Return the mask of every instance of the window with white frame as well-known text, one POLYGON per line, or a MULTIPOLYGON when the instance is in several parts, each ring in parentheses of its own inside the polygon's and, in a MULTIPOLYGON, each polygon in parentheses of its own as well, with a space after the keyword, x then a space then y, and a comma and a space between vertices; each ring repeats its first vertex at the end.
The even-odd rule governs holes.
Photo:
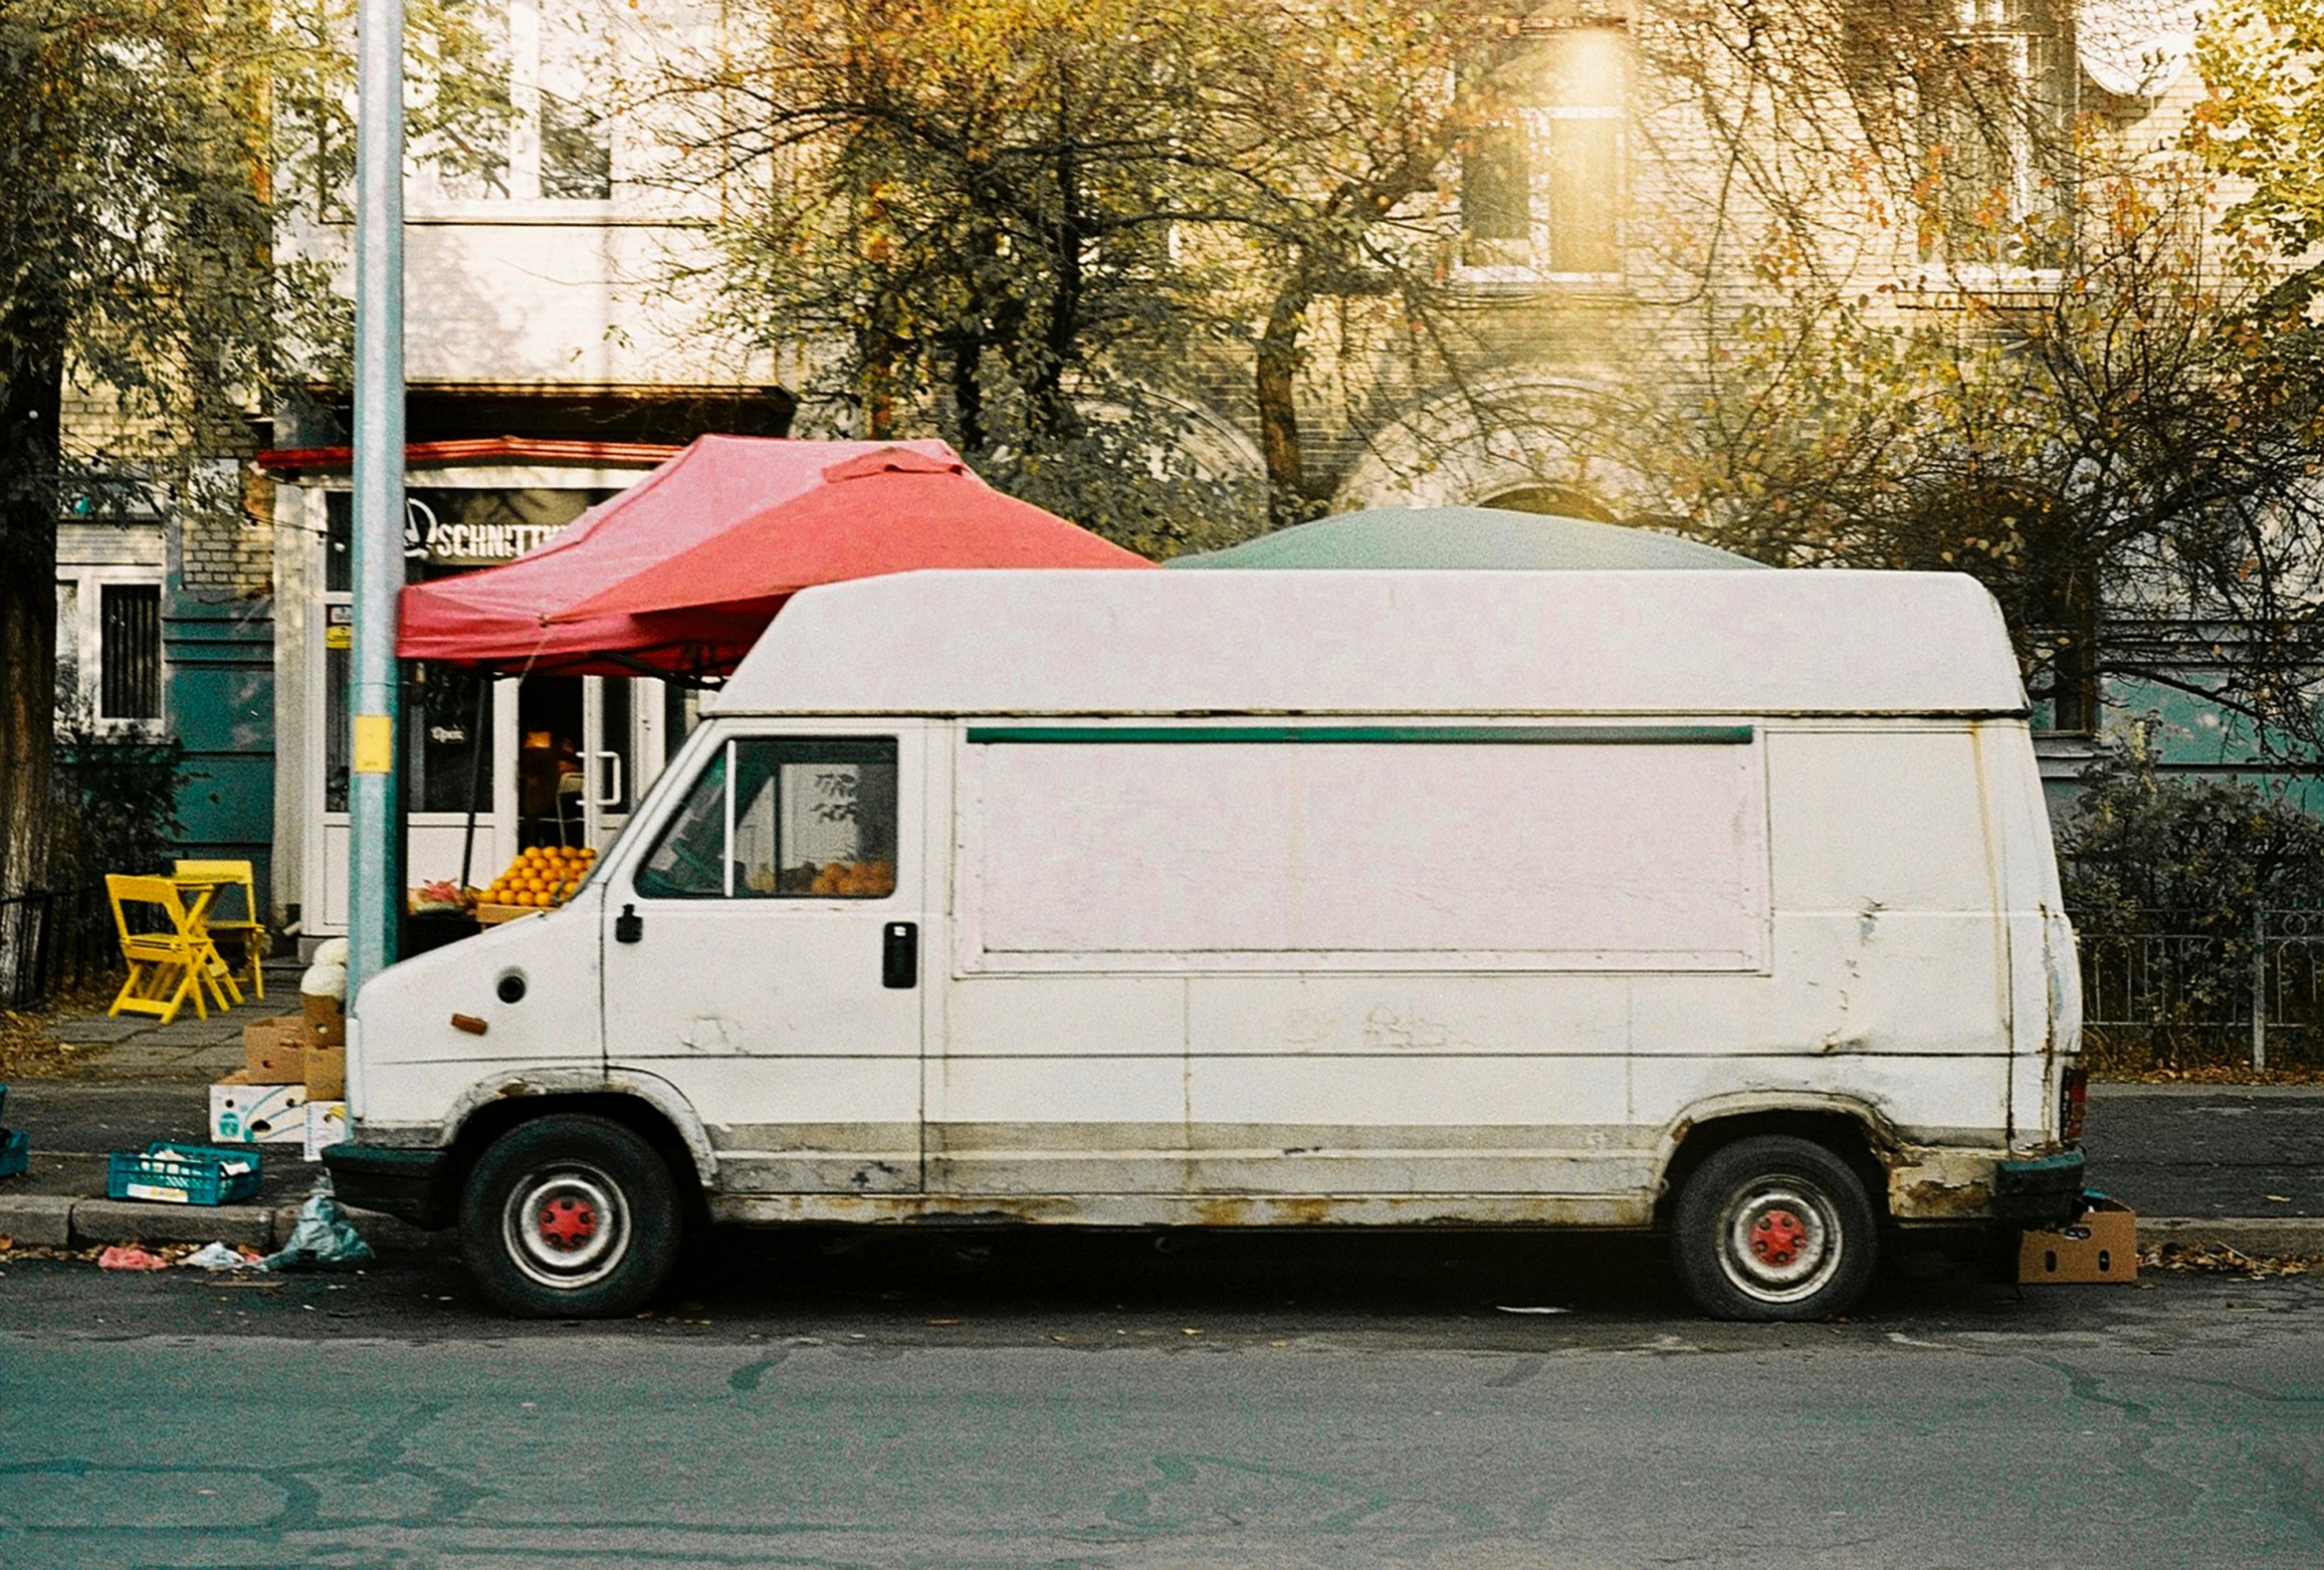
POLYGON ((1621 274, 1621 211, 1627 84, 1627 39, 1618 27, 1575 27, 1526 39, 1520 52, 1481 76, 1476 90, 1490 110, 1465 151, 1461 193, 1461 272, 1468 280, 1606 279, 1621 274))
POLYGON ((132 568, 96 568, 84 574, 60 577, 57 582, 57 718, 61 729, 90 725, 101 731, 152 731, 163 721, 163 667, 159 576, 132 568))
POLYGON ((418 207, 516 201, 607 202, 613 196, 613 134, 605 98, 613 81, 615 8, 608 0, 478 0, 472 20, 483 35, 496 84, 505 78, 506 112, 479 116, 484 145, 415 144, 411 191, 418 207))
POLYGON ((1932 62, 1918 86, 1928 221, 1923 225, 1923 260, 1957 268, 2034 270, 2055 265, 2070 193, 2069 143, 2076 70, 2051 0, 1950 0, 1952 29, 1946 50, 1932 62))

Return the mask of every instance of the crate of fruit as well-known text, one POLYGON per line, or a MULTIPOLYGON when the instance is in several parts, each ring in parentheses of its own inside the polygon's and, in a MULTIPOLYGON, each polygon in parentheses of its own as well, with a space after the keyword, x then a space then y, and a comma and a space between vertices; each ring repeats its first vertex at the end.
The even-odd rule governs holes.
POLYGON ((107 1195, 110 1199, 215 1206, 256 1198, 260 1188, 261 1158, 254 1152, 171 1142, 156 1142, 141 1153, 114 1152, 109 1155, 107 1195))

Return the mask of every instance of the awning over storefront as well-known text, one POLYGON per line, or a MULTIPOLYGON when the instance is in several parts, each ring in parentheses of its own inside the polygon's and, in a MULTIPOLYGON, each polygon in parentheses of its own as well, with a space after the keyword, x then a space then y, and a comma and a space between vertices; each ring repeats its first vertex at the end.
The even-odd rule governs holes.
POLYGON ((928 566, 1147 566, 1151 563, 1065 521, 986 487, 942 441, 878 443, 706 436, 629 490, 585 513, 553 541, 500 566, 404 589, 399 655, 514 673, 721 675, 739 661, 787 594, 809 584, 928 566))

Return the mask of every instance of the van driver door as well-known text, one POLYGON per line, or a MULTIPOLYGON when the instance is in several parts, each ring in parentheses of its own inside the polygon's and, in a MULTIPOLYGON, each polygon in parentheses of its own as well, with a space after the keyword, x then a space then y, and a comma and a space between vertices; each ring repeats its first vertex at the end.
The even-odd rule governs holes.
POLYGON ((692 777, 620 845, 605 885, 604 1011, 609 1073, 629 1064, 676 1085, 703 1119, 718 1153, 722 1193, 915 1193, 922 1187, 922 939, 928 878, 923 840, 926 734, 910 723, 729 733, 677 765, 692 777))

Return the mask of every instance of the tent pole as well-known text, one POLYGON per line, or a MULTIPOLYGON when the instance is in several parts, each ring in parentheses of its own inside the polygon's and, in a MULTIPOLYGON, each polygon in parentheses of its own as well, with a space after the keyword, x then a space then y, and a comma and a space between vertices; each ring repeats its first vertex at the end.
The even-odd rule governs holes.
POLYGON ((471 775, 468 811, 465 827, 459 887, 464 893, 471 883, 474 843, 483 790, 488 778, 485 763, 495 739, 487 732, 491 679, 489 674, 481 670, 476 674, 477 692, 471 731, 471 775))

